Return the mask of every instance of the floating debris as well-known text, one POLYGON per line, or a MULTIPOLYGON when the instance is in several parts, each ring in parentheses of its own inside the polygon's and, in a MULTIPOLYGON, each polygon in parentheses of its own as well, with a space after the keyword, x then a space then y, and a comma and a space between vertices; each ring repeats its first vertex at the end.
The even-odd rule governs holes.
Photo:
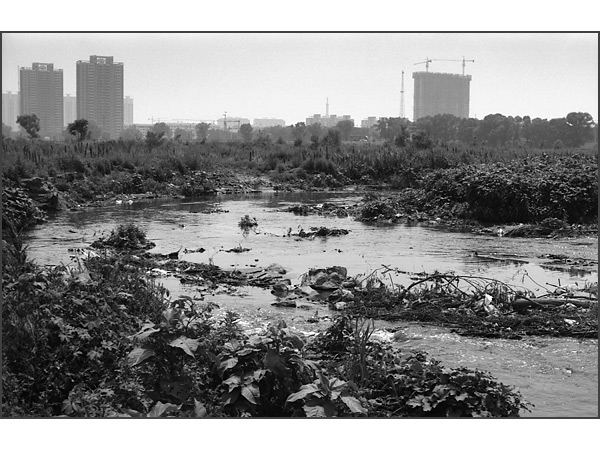
POLYGON ((237 247, 236 247, 223 251, 230 253, 240 253, 247 252, 251 250, 251 248, 244 248, 240 245, 237 247))
POLYGON ((297 236, 301 238, 306 238, 310 239, 316 237, 331 237, 347 235, 349 232, 349 230, 344 229, 328 228, 323 226, 321 227, 311 227, 309 232, 304 231, 301 227, 297 234, 292 234, 288 232, 288 236, 297 236))
POLYGON ((190 249, 184 248, 183 253, 187 254, 188 253, 202 253, 206 251, 204 248, 190 249))

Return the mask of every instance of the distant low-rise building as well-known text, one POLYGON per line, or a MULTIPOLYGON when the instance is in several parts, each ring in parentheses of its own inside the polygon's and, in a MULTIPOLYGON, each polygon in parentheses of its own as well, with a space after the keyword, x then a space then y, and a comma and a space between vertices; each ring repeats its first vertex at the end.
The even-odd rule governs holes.
POLYGON ((269 118, 262 118, 258 119, 254 118, 252 126, 255 128, 259 128, 274 127, 278 126, 285 127, 285 120, 281 119, 269 118))
POLYGON ((147 134, 147 132, 152 130, 153 124, 135 124, 131 125, 134 126, 137 130, 141 132, 143 138, 145 138, 147 134))
POLYGON ((361 128, 370 128, 374 127, 377 123, 378 122, 378 118, 374 116, 370 116, 366 119, 361 120, 361 128))
POLYGON ((319 114, 314 114, 313 116, 306 119, 306 125, 308 126, 317 123, 324 127, 334 127, 341 121, 348 120, 354 122, 350 115, 341 115, 343 116, 331 115, 322 116, 319 114))
POLYGON ((217 127, 222 129, 233 130, 238 130, 241 125, 246 124, 250 124, 250 122, 247 118, 235 117, 227 117, 225 118, 219 118, 217 121, 217 127))

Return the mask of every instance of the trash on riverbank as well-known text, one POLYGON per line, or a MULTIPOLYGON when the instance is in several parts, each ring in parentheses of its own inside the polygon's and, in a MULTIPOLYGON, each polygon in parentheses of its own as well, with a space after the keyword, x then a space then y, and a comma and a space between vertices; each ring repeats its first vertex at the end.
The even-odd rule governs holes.
POLYGON ((550 290, 542 296, 535 296, 533 292, 507 284, 491 278, 459 275, 453 273, 411 274, 384 266, 362 281, 351 291, 355 299, 347 304, 347 309, 367 317, 393 321, 416 321, 448 326, 459 326, 454 331, 462 335, 515 339, 519 339, 524 335, 538 335, 598 338, 597 284, 550 290), (385 284, 383 276, 391 272, 409 275, 415 281, 407 287, 385 284))

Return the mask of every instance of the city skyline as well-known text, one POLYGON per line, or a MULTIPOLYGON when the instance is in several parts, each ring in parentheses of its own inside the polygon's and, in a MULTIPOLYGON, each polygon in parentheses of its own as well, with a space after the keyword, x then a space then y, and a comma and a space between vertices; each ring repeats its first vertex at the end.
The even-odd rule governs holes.
POLYGON ((31 33, 15 34, 7 33, 2 38, 3 91, 18 91, 17 69, 39 61, 49 62, 64 72, 64 93, 75 95, 75 63, 94 54, 110 56, 125 65, 124 95, 135 99, 134 123, 177 120, 216 120, 225 114, 242 117, 283 119, 289 125, 306 120, 315 114, 325 115, 328 100, 330 115, 350 115, 357 125, 368 117, 398 117, 400 113, 401 71, 405 72, 405 116, 412 120, 414 99, 412 73, 425 70, 424 61, 430 58, 428 72, 461 74, 463 58, 474 61, 466 64, 465 75, 472 76, 469 116, 481 119, 488 114, 525 115, 550 119, 564 116, 573 111, 587 112, 598 120, 597 34, 588 33, 317 33, 127 33, 101 34, 31 33))

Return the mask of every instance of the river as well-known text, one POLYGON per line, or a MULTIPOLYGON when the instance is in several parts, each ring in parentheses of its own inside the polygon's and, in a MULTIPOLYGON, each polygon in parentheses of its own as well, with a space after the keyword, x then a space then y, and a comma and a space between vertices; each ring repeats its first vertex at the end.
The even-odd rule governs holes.
MULTIPOLYGON (((359 194, 347 193, 269 193, 238 195, 222 195, 199 199, 138 201, 57 214, 47 223, 30 231, 26 237, 30 256, 40 264, 73 264, 71 248, 84 248, 119 224, 133 222, 147 230, 147 238, 157 245, 151 252, 168 253, 181 249, 180 258, 195 262, 211 262, 225 269, 263 267, 275 263, 284 267, 292 284, 298 284, 301 276, 311 268, 339 265, 348 268, 348 275, 369 274, 385 265, 403 272, 453 272, 457 274, 489 277, 542 294, 552 285, 597 282, 597 272, 564 272, 541 267, 545 254, 561 254, 575 258, 598 259, 598 242, 596 238, 561 239, 536 239, 512 238, 456 232, 425 225, 366 225, 349 218, 294 215, 281 209, 300 203, 315 205, 325 202, 348 204, 359 202, 359 194), (349 235, 308 240, 287 235, 319 226, 348 229, 349 235), (237 224, 245 214, 256 219, 258 226, 245 235, 237 224), (509 260, 484 259, 477 255, 508 256, 509 260), (240 246, 251 250, 239 253, 224 251, 240 246), (206 249, 201 253, 183 253, 198 248, 206 249)), ((519 341, 493 340, 459 336, 443 328, 406 323, 404 327, 408 340, 393 345, 424 350, 448 367, 464 366, 489 372, 504 384, 516 386, 525 399, 537 405, 523 417, 598 417, 598 339, 527 337, 519 341)), ((267 321, 283 318, 290 326, 311 334, 327 324, 326 319, 318 325, 306 320, 316 314, 326 318, 334 314, 325 307, 306 302, 306 309, 273 308, 274 297, 267 291, 256 288, 245 288, 232 294, 218 293, 209 299, 224 307, 238 310, 247 328, 262 328, 267 321)), ((194 289, 181 285, 174 277, 160 280, 174 295, 197 293, 194 289)), ((393 283, 407 284, 409 275, 398 274, 391 279, 393 283)), ((381 329, 392 325, 378 322, 381 329)))

